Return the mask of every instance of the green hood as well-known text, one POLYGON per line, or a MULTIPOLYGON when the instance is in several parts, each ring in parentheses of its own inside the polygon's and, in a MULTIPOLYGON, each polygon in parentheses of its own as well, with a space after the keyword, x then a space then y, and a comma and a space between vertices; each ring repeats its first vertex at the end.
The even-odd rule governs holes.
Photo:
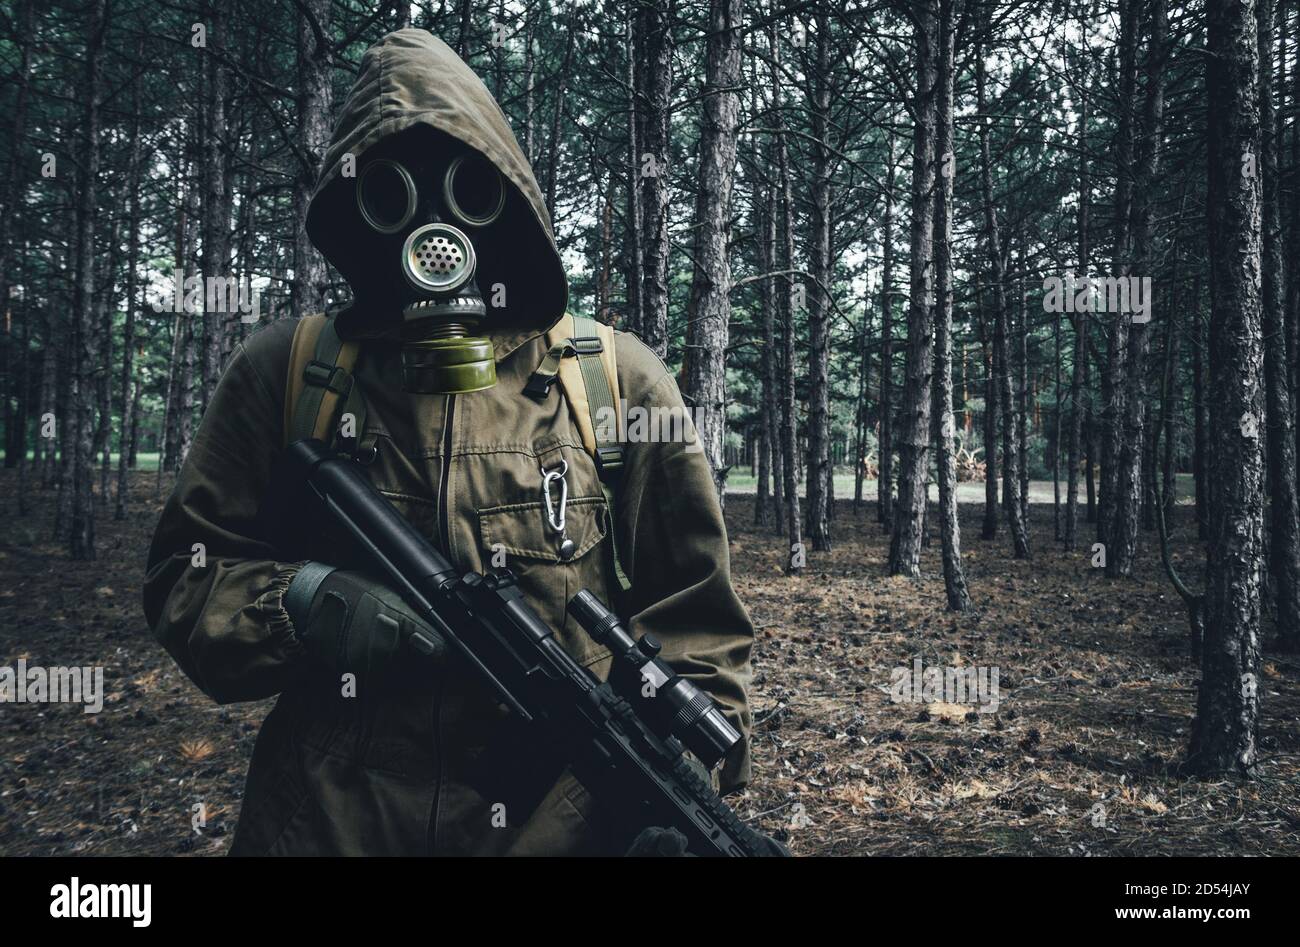
MULTIPOLYGON (((306 226, 311 240, 333 265, 346 257, 353 242, 366 238, 354 208, 354 178, 341 176, 344 155, 354 155, 359 166, 364 153, 388 136, 425 124, 479 151, 495 165, 510 185, 502 229, 511 239, 509 272, 494 273, 481 266, 478 280, 486 298, 495 282, 506 285, 506 306, 489 308, 487 328, 547 329, 563 315, 567 304, 567 282, 540 188, 503 111, 478 76, 444 42, 423 29, 405 29, 387 34, 364 54, 357 80, 343 102, 308 210, 306 226)), ((340 316, 340 330, 347 334, 371 334, 364 312, 345 310, 340 316)))

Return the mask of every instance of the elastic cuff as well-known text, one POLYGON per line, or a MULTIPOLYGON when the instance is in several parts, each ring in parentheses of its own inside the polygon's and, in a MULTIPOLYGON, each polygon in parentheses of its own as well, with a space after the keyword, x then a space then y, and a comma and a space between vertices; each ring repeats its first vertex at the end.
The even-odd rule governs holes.
MULTIPOLYGON (((318 561, 309 561, 303 564, 291 581, 283 598, 283 605, 292 622, 296 618, 303 620, 310 614, 311 606, 324 579, 338 568, 318 561)), ((303 629, 298 629, 300 638, 303 629)))
POLYGON ((258 611, 264 615, 271 642, 284 644, 289 653, 297 651, 301 647, 292 622, 283 602, 284 597, 295 576, 306 563, 300 562, 289 565, 278 572, 272 579, 266 592, 259 596, 255 605, 258 611))

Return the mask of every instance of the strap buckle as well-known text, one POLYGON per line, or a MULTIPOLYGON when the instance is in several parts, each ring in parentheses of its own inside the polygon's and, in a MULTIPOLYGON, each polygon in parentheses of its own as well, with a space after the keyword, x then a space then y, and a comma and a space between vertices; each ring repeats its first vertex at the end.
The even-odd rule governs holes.
POLYGON ((597 446, 595 453, 595 459, 600 479, 606 481, 615 477, 622 472, 624 465, 624 453, 622 445, 611 445, 597 446))
POLYGON ((308 384, 326 389, 337 394, 345 396, 351 391, 353 380, 352 376, 343 367, 312 359, 305 367, 303 373, 304 381, 308 384))
POLYGON ((557 373, 548 375, 541 372, 533 372, 524 388, 525 394, 539 401, 544 400, 548 397, 550 389, 558 379, 557 373))
POLYGON ((576 354, 580 356, 587 355, 595 355, 603 353, 603 344, 598 336, 590 336, 588 337, 576 337, 569 339, 572 345, 576 354))

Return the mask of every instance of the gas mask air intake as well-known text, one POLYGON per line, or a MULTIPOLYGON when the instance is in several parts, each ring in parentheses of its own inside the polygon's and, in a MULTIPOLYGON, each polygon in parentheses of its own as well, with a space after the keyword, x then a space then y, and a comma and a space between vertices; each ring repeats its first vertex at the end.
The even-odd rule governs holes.
POLYGON ((492 387, 496 381, 493 347, 489 340, 475 334, 486 315, 485 303, 476 281, 477 255, 472 235, 496 223, 506 205, 505 181, 494 165, 476 152, 464 150, 447 160, 379 157, 363 164, 356 180, 356 205, 382 251, 376 256, 386 275, 402 283, 395 295, 401 303, 404 383, 407 390, 419 393, 467 393, 492 387))

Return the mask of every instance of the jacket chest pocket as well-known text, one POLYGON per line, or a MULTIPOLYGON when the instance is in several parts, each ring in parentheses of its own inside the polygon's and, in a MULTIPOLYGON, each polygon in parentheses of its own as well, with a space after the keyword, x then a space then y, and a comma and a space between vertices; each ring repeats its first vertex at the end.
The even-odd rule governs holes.
POLYGON ((567 601, 583 587, 604 598, 603 543, 609 528, 609 511, 603 496, 569 497, 565 512, 564 536, 551 527, 544 504, 541 500, 480 509, 478 513, 482 560, 486 568, 508 568, 514 573, 525 596, 557 633, 557 637, 578 664, 588 665, 608 655, 567 614, 567 601), (571 550, 561 547, 566 537, 572 544, 571 550))

